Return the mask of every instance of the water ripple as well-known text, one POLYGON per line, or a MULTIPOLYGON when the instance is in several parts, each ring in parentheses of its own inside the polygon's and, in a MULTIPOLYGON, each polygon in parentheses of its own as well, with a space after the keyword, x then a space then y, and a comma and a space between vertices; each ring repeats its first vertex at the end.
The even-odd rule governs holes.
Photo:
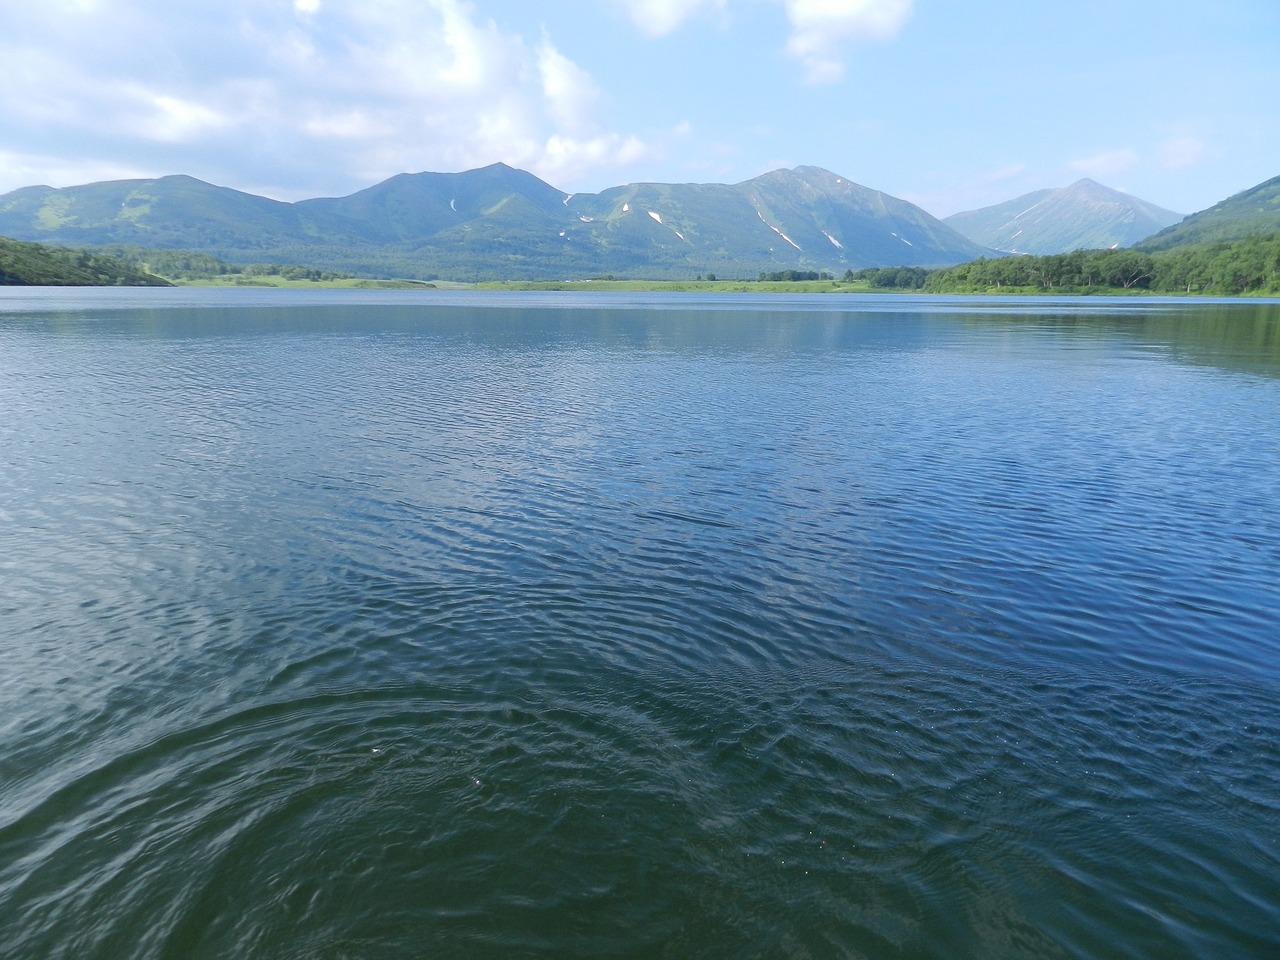
POLYGON ((701 955, 902 957, 1261 957, 1280 952, 1280 711, 1275 669, 1280 623, 1276 364, 1241 351, 1279 321, 1264 304, 1183 324, 1186 305, 1056 305, 1044 316, 981 300, 950 313, 926 299, 708 304, 702 312, 646 300, 518 299, 489 312, 464 299, 232 304, 186 292, 181 309, 150 311, 106 293, 100 309, 11 307, 0 333, 0 653, 0 938, 6 957, 99 958, 701 955))

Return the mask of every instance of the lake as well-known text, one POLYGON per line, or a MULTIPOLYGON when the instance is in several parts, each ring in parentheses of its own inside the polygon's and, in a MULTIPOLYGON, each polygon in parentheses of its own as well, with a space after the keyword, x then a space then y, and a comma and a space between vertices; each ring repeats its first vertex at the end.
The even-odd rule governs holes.
POLYGON ((217 290, 0 290, 0 940, 5 958, 811 957, 896 958, 1262 958, 1280 953, 1280 303, 1263 301, 217 290))

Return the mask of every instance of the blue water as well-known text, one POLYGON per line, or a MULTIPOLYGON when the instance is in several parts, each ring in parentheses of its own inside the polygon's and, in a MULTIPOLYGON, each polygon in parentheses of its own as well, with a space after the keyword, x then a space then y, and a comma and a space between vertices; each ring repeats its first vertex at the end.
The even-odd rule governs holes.
POLYGON ((1280 957, 1280 303, 1193 301, 316 292, 0 290, 0 955, 9 958, 309 958, 665 956, 921 958, 1280 957))

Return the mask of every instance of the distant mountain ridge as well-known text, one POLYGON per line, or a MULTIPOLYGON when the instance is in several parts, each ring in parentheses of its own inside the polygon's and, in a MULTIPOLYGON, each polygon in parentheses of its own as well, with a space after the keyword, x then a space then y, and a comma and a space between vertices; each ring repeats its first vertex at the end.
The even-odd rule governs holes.
POLYGON ((916 206, 813 166, 779 170, 735 185, 636 183, 593 194, 566 194, 525 171, 497 164, 465 172, 402 174, 348 196, 283 203, 178 175, 149 180, 112 181, 67 188, 26 187, 0 197, 0 235, 26 240, 82 246, 121 244, 204 251, 234 262, 298 263, 365 274, 458 279, 556 279, 608 275, 679 279, 709 273, 735 277, 786 269, 841 271, 872 266, 933 266, 962 262, 995 252, 971 241, 916 206))
POLYGON ((1250 236, 1280 233, 1280 175, 1234 195, 1205 210, 1193 214, 1182 221, 1159 232, 1137 245, 1138 249, 1151 252, 1182 246, 1240 240, 1250 236))
POLYGON ((1044 255, 1069 252, 1079 249, 1102 249, 1131 246, 1162 229, 1182 220, 1184 216, 1083 178, 1068 187, 1036 191, 1003 203, 946 217, 943 222, 976 243, 1009 253, 1044 255))

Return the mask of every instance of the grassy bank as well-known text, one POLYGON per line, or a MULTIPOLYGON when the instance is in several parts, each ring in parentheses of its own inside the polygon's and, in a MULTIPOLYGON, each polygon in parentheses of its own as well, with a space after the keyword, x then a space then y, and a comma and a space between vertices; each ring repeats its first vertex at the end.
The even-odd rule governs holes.
POLYGON ((192 279, 173 278, 172 283, 185 286, 278 288, 287 289, 420 289, 506 291, 563 291, 701 293, 772 293, 776 294, 865 293, 871 289, 865 281, 798 281, 792 282, 736 281, 591 280, 569 281, 493 281, 470 283, 439 280, 429 282, 403 279, 383 280, 348 277, 318 280, 292 279, 282 276, 247 276, 239 274, 228 274, 223 276, 192 279))
POLYGON ((238 287, 295 289, 429 289, 466 287, 470 285, 441 282, 427 282, 412 280, 383 280, 364 278, 346 277, 318 280, 292 279, 281 276, 245 276, 237 274, 229 274, 220 277, 191 279, 172 279, 175 285, 225 288, 238 287))
POLYGON ((577 291, 701 293, 855 293, 868 292, 871 287, 864 281, 847 282, 830 280, 808 281, 764 281, 706 280, 680 281, 592 279, 588 280, 545 281, 498 281, 475 283, 473 288, 485 290, 541 291, 577 291))

